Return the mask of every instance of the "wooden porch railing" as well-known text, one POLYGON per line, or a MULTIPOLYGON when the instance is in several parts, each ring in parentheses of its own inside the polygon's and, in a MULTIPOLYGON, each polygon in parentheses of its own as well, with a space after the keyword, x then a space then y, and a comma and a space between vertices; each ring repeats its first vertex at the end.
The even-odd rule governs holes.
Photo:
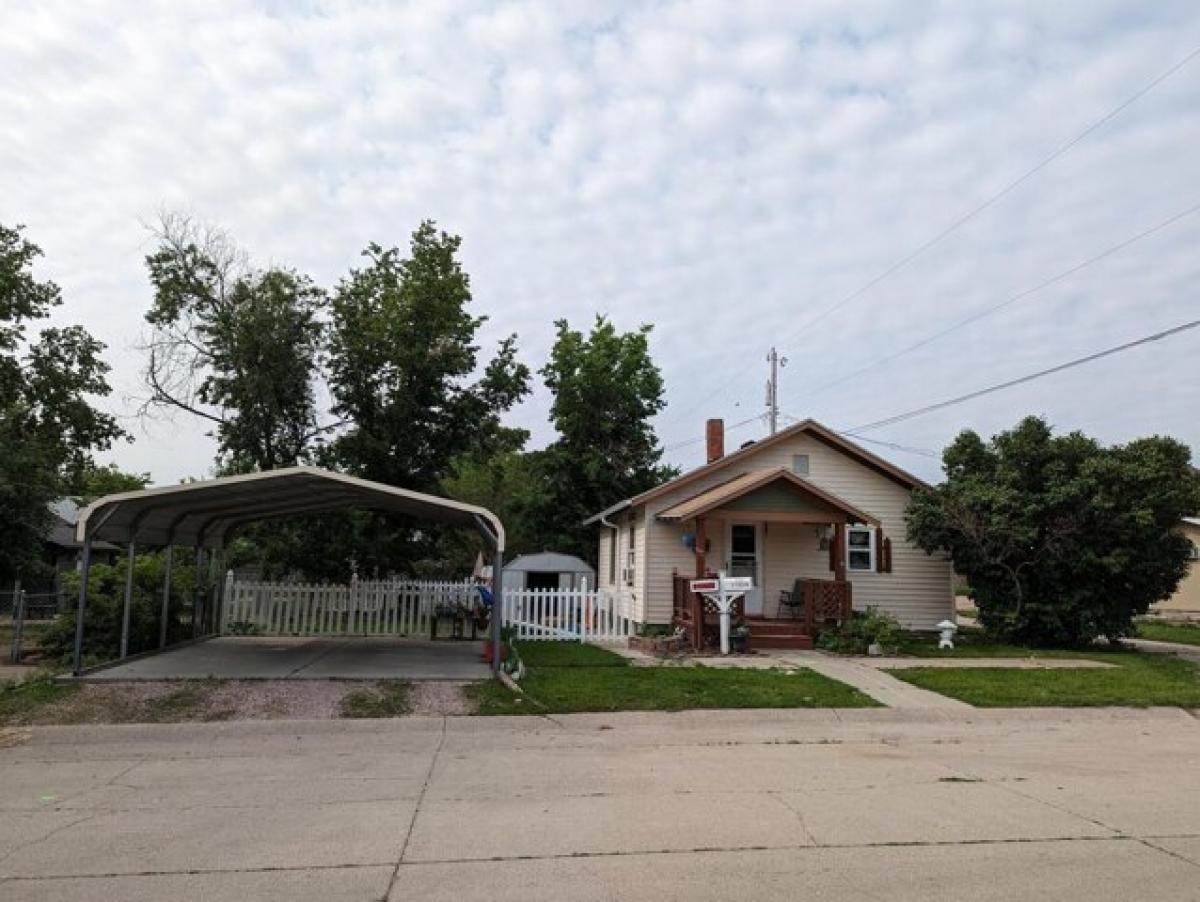
POLYGON ((802 581, 804 602, 803 609, 803 617, 806 633, 811 636, 816 634, 820 627, 831 624, 840 624, 849 620, 852 614, 852 585, 849 581, 806 579, 802 581))

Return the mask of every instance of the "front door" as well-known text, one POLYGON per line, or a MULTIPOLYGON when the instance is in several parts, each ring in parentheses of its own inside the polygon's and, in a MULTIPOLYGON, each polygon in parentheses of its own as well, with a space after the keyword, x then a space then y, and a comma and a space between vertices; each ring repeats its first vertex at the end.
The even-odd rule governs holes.
POLYGON ((727 564, 727 575, 739 577, 751 577, 754 581, 755 588, 745 595, 745 611, 747 615, 761 616, 763 611, 763 595, 761 575, 761 538, 758 524, 750 523, 730 523, 728 528, 727 545, 729 552, 727 564))

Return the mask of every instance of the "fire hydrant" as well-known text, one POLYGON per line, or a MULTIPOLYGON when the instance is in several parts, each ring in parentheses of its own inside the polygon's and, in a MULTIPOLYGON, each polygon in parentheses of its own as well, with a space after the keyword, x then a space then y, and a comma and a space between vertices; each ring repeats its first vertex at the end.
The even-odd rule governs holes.
POLYGON ((937 629, 940 631, 939 636, 938 650, 954 648, 954 637, 959 627, 953 622, 948 620, 944 620, 937 625, 937 629))

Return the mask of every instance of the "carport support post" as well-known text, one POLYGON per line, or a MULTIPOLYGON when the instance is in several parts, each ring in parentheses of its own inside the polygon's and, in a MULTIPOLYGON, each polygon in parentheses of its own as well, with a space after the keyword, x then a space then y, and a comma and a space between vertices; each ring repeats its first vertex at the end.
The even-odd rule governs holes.
POLYGON ((168 544, 166 548, 166 558, 160 622, 160 628, 159 649, 165 648, 167 643, 167 631, 169 612, 169 604, 171 588, 171 575, 173 559, 173 546, 168 544))
POLYGON ((493 572, 493 599, 491 623, 492 658, 491 665, 493 676, 498 676, 501 668, 501 652, 502 644, 501 640, 502 624, 504 617, 503 556, 503 548, 498 548, 494 557, 493 572))
POLYGON ((201 546, 197 546, 195 550, 194 581, 192 615, 192 628, 194 638, 199 636, 201 620, 200 616, 201 608, 203 573, 203 550, 201 546))
POLYGON ((122 626, 120 646, 120 659, 127 658, 130 622, 134 568, 136 551, 134 542, 131 535, 128 550, 128 556, 122 619, 122 626))
POLYGON ((78 676, 81 670, 83 640, 84 636, 84 620, 86 608, 91 559, 91 551, 92 543, 90 535, 86 535, 83 543, 80 573, 80 585, 76 618, 73 660, 73 673, 78 676))

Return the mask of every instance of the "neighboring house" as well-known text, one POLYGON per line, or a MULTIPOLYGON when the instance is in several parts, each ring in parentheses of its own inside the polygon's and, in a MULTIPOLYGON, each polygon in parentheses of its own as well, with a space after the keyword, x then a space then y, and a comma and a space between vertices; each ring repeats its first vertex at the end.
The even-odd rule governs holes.
MULTIPOLYGON (((64 573, 76 570, 82 545, 75 537, 75 527, 79 506, 69 499, 59 499, 47 505, 52 515, 50 527, 44 537, 42 559, 44 567, 42 573, 26 575, 22 580, 22 587, 28 594, 45 595, 60 593, 63 588, 62 577, 64 573)), ((118 555, 121 549, 107 542, 93 542, 93 561, 110 564, 118 555)))
POLYGON ((596 571, 583 560, 575 556, 561 553, 544 551, 536 554, 521 555, 504 565, 504 586, 508 589, 559 589, 572 590, 582 588, 585 582, 588 587, 596 587, 596 571))
POLYGON ((687 589, 690 578, 719 571, 753 577, 756 588, 745 598, 744 609, 755 645, 810 646, 813 623, 854 610, 875 607, 896 617, 905 628, 928 630, 954 614, 953 571, 948 557, 927 554, 906 539, 905 511, 913 491, 926 483, 814 421, 806 420, 725 456, 723 421, 711 419, 707 425, 708 463, 665 484, 614 505, 586 521, 599 526, 598 586, 627 596, 632 619, 644 624, 676 624, 701 636, 703 616, 687 589))
POLYGON ((1192 542, 1192 555, 1188 575, 1184 577, 1172 597, 1153 606, 1152 611, 1156 613, 1177 613, 1200 614, 1200 517, 1188 517, 1183 519, 1180 529, 1192 542))

